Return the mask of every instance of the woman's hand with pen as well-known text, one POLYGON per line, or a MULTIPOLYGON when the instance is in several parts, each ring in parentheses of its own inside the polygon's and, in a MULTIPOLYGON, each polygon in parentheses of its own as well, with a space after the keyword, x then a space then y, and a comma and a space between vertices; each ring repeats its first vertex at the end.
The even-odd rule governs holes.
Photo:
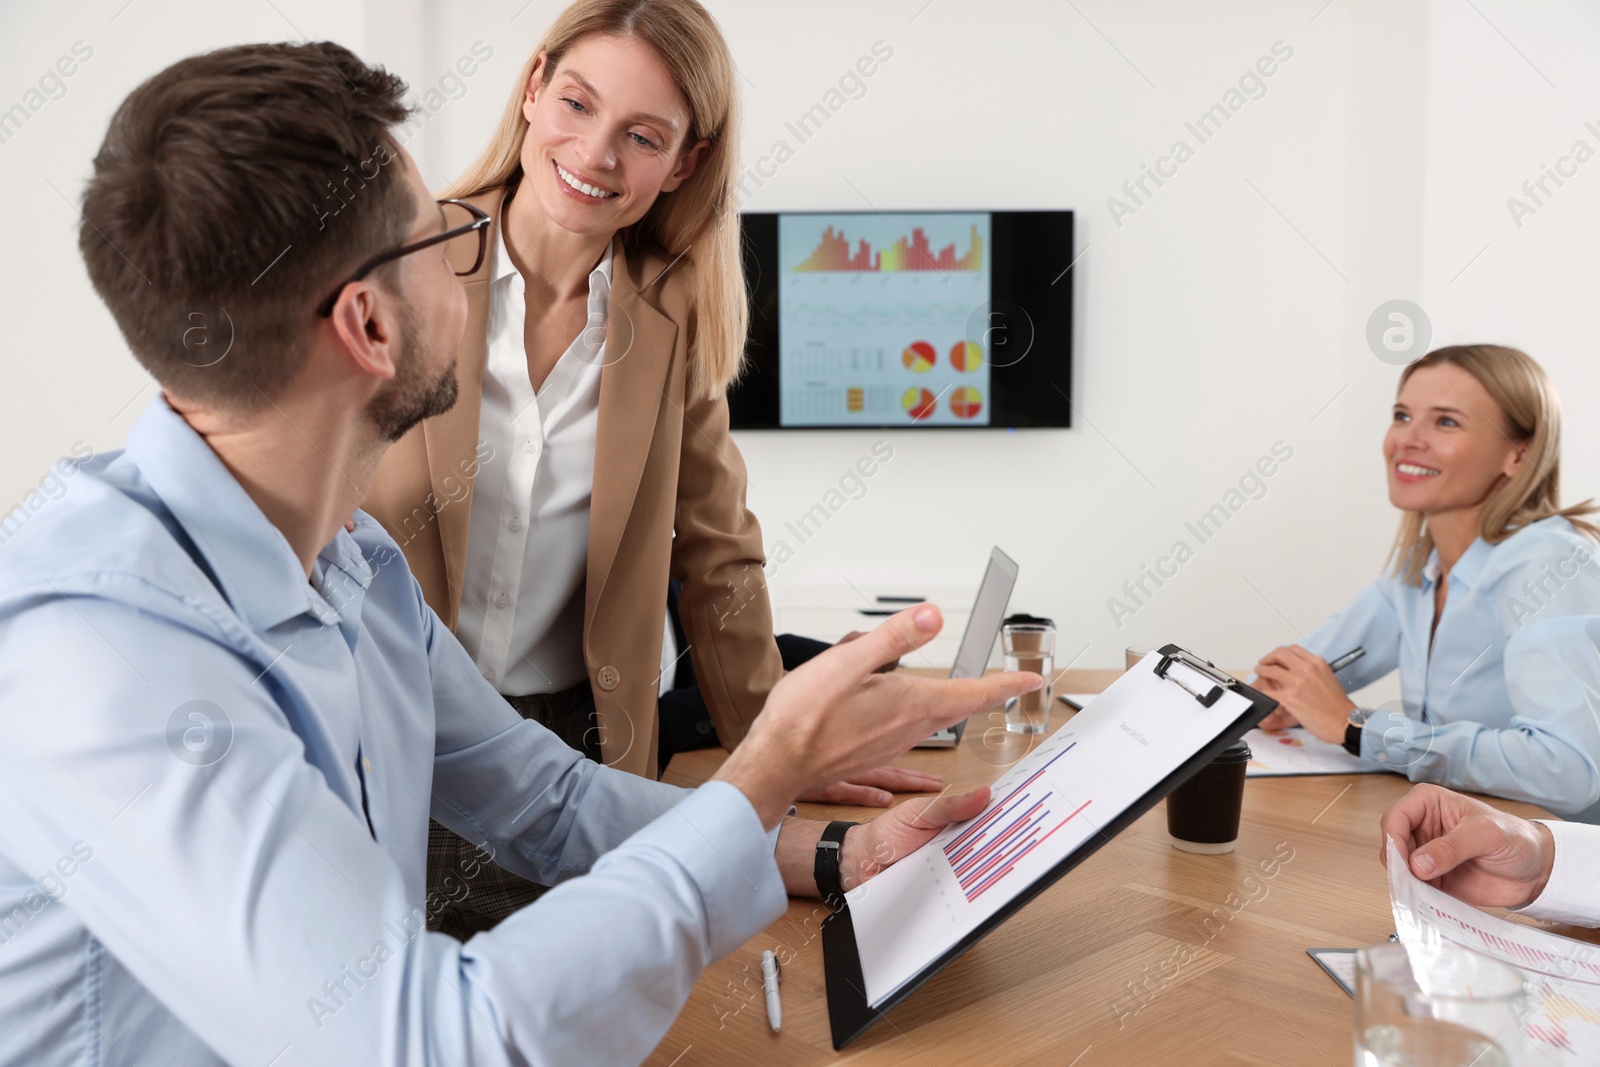
POLYGON ((1342 743, 1349 714, 1356 706, 1345 693, 1333 671, 1325 660, 1303 648, 1291 645, 1278 648, 1264 656, 1256 666, 1256 688, 1279 703, 1280 707, 1260 723, 1263 729, 1284 729, 1298 722, 1319 739, 1336 744, 1342 743))

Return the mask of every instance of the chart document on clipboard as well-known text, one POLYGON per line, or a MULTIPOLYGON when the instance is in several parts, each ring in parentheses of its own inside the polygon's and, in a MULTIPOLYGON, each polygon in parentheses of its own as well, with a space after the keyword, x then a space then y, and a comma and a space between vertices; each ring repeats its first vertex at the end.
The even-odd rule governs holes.
POLYGON ((830 1010, 834 1010, 835 988, 848 993, 859 963, 859 1009, 879 1012, 937 970, 1134 819, 1275 707, 1271 701, 1173 645, 1151 654, 993 784, 989 804, 976 818, 946 828, 919 850, 846 895, 851 943, 834 936, 828 952, 849 957, 849 984, 829 980, 830 1010))

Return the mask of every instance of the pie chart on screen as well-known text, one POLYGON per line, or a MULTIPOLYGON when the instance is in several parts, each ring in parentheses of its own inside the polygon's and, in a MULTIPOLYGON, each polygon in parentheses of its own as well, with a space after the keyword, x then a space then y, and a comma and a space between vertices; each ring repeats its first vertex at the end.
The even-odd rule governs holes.
POLYGON ((934 367, 937 357, 937 353, 934 347, 928 342, 919 340, 914 342, 903 350, 901 359, 905 367, 917 373, 925 373, 934 367))
POLYGON ((981 394, 973 387, 959 387, 952 392, 949 406, 952 414, 959 419, 974 419, 981 413, 983 403, 981 394))
POLYGON ((937 399, 932 391, 926 388, 912 387, 902 395, 902 408, 912 420, 921 421, 931 417, 936 411, 937 399))
POLYGON ((960 372, 969 373, 978 370, 982 364, 982 351, 979 345, 969 340, 962 340, 953 345, 950 351, 950 360, 953 367, 960 372))

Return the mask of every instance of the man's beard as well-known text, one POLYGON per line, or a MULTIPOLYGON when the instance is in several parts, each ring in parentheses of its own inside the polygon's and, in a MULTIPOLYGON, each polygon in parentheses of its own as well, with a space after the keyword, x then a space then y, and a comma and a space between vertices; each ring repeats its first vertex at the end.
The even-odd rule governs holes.
POLYGON ((395 377, 384 390, 369 403, 367 414, 380 434, 390 443, 396 442, 422 420, 445 413, 457 400, 458 386, 454 360, 450 361, 436 379, 430 382, 424 379, 425 367, 431 363, 409 308, 401 312, 401 361, 395 377))

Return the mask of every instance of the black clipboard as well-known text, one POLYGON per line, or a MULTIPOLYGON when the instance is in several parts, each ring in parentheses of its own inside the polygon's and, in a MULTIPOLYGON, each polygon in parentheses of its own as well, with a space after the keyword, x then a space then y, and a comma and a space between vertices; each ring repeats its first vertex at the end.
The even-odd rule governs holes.
POLYGON ((877 1020, 1139 818, 1238 740, 1278 707, 1277 702, 1174 644, 1162 646, 1154 674, 1186 689, 1204 708, 1216 704, 1223 687, 1246 697, 1250 706, 1211 741, 1145 794, 1106 823, 1096 835, 1018 893, 1002 907, 877 1006, 869 1005, 848 901, 843 903, 822 925, 825 983, 833 1047, 838 1051, 865 1032, 877 1020), (1213 690, 1198 692, 1166 672, 1171 663, 1180 663, 1214 681, 1213 690))

